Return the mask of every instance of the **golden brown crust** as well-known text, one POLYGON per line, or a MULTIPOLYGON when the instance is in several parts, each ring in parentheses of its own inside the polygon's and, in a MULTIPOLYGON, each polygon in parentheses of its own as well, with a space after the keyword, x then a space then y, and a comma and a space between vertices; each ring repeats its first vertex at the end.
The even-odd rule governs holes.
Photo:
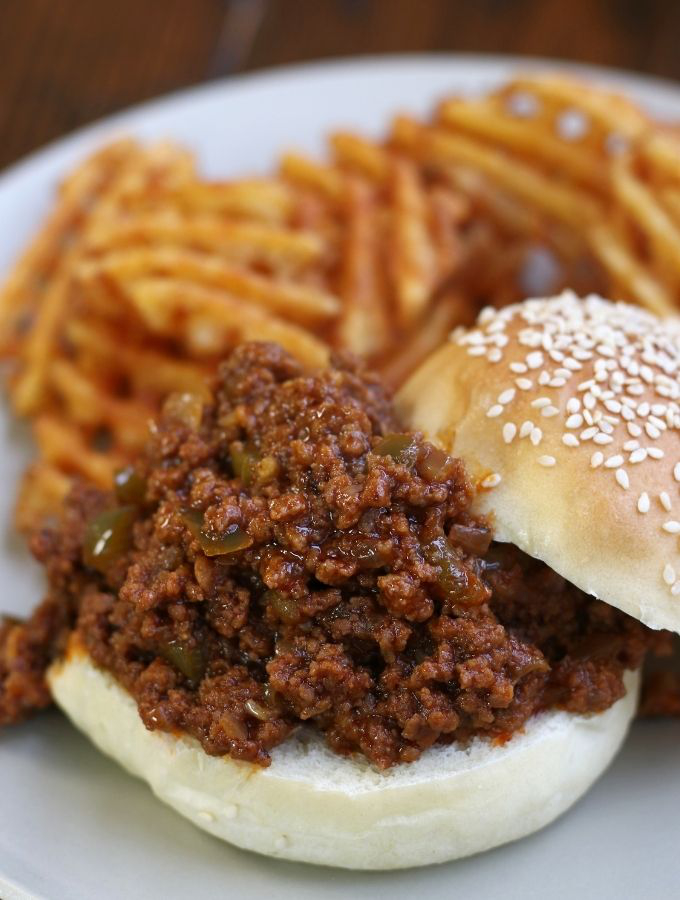
POLYGON ((479 491, 478 509, 494 518, 497 539, 511 542, 545 562, 580 588, 639 618, 648 626, 680 631, 680 469, 679 406, 680 327, 677 320, 662 321, 625 304, 615 304, 592 297, 583 302, 568 293, 548 301, 531 301, 481 316, 477 329, 458 335, 425 362, 399 393, 397 407, 407 423, 464 460, 481 484, 497 486, 479 491), (542 342, 564 343, 554 360, 542 342))

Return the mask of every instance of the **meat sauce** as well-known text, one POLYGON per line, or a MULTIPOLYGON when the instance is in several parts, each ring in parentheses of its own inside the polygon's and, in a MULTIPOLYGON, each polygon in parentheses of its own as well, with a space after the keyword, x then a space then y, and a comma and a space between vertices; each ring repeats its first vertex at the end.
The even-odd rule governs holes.
POLYGON ((488 525, 471 514, 473 488, 462 464, 400 426, 378 381, 346 360, 316 375, 305 374, 291 357, 273 345, 251 344, 239 347, 221 367, 209 402, 188 394, 169 398, 143 460, 119 475, 111 495, 84 486, 72 492, 59 525, 36 534, 31 546, 46 568, 50 589, 29 622, 0 625, 0 724, 16 721, 50 702, 44 671, 73 638, 135 698, 145 727, 195 735, 207 752, 268 765, 271 751, 304 722, 322 732, 331 748, 340 754, 361 753, 380 768, 415 760, 431 745, 485 736, 504 741, 538 711, 558 707, 577 713, 601 713, 624 694, 623 670, 640 666, 648 648, 666 641, 630 617, 586 595, 543 564, 506 545, 493 543, 488 525))

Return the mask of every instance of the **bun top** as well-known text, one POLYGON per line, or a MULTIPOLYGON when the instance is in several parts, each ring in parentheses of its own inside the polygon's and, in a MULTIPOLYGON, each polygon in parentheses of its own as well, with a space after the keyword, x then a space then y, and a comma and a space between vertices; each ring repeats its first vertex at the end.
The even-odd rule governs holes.
POLYGON ((453 332, 450 342, 432 355, 408 381, 397 397, 397 407, 407 424, 464 461, 479 486, 477 510, 490 517, 498 540, 512 542, 532 556, 542 560, 581 589, 634 616, 653 628, 680 629, 680 319, 660 319, 634 306, 590 296, 582 300, 567 292, 551 299, 533 299, 501 309, 483 309, 474 328, 453 332))

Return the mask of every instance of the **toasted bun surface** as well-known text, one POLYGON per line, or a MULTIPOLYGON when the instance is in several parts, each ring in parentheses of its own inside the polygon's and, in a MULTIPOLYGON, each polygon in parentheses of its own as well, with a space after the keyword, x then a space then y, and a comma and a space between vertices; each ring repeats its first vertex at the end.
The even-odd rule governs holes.
POLYGON ((633 615, 651 627, 680 631, 680 320, 661 320, 633 306, 590 297, 582 301, 569 292, 548 300, 530 300, 504 309, 483 311, 474 329, 452 335, 451 341, 429 358, 402 388, 396 405, 406 423, 463 460, 482 487, 478 500, 478 511, 490 515, 497 539, 513 543, 532 556, 542 560, 581 589, 633 615))
POLYGON ((423 865, 458 858, 522 837, 546 825, 576 801, 607 766, 623 740, 636 707, 638 679, 635 673, 626 674, 627 695, 603 714, 587 717, 554 711, 533 718, 526 729, 501 746, 478 740, 465 750, 455 746, 430 748, 417 762, 379 772, 364 760, 343 758, 330 751, 318 736, 304 735, 288 740, 274 751, 272 765, 266 769, 233 760, 208 756, 193 738, 145 730, 133 699, 109 674, 95 667, 82 651, 53 666, 48 676, 55 700, 70 718, 99 748, 149 784, 156 795, 205 830, 240 847, 280 858, 359 869, 388 869, 423 865))

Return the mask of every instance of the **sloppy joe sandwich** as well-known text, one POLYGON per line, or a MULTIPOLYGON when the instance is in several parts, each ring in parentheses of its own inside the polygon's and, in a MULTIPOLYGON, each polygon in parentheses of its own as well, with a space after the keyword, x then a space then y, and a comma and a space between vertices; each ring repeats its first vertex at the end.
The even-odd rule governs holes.
POLYGON ((432 358, 401 391, 396 414, 377 380, 347 360, 312 374, 273 344, 243 344, 223 363, 208 395, 172 395, 152 433, 146 455, 119 475, 111 494, 86 486, 72 491, 60 522, 33 537, 33 550, 46 566, 49 593, 29 621, 0 626, 0 722, 15 722, 53 699, 100 748, 147 781, 157 795, 206 830, 241 847, 278 857, 355 868, 396 868, 450 860, 523 836, 546 824, 572 804, 603 771, 622 742, 636 706, 638 671, 648 650, 663 650, 666 636, 643 625, 673 625, 672 534, 675 462, 671 460, 677 376, 671 370, 674 337, 659 345, 657 321, 627 307, 566 297, 488 315, 432 358), (649 512, 640 512, 630 454, 645 448, 649 512), (639 348, 622 343, 629 324, 642 331, 639 348), (585 421, 577 430, 562 419, 567 406, 585 421), (663 451, 670 473, 656 464, 653 449, 663 451), (640 562, 639 541, 649 550, 646 567, 640 562), (577 341, 569 326, 580 320, 577 341))

